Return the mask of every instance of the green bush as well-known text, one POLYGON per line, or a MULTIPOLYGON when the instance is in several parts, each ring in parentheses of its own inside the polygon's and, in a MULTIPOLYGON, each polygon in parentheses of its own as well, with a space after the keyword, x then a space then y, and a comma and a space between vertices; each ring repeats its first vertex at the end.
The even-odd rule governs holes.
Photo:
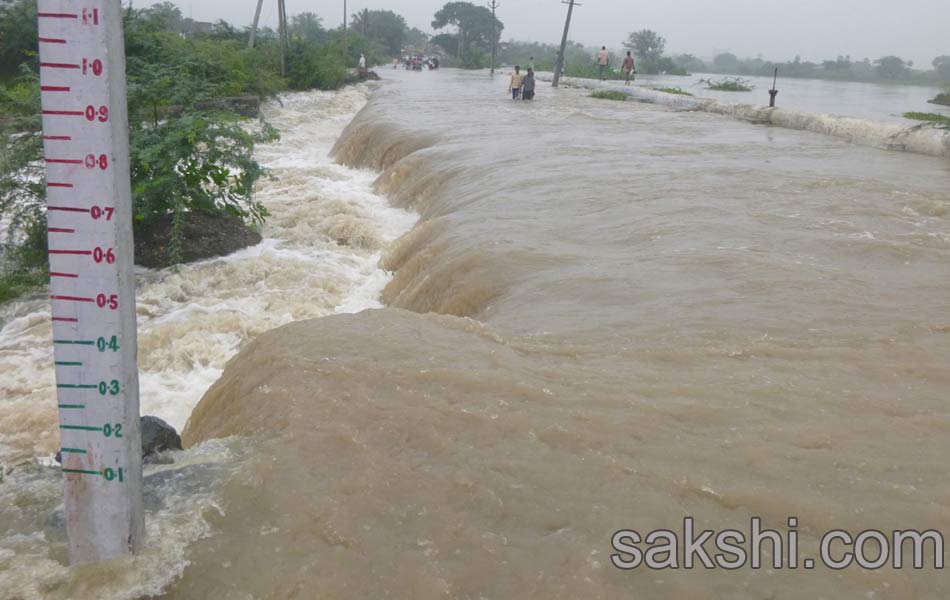
POLYGON ((950 125, 950 117, 935 113, 908 112, 903 114, 903 117, 908 119, 933 123, 946 126, 946 125, 950 125))
POLYGON ((733 77, 720 80, 714 80, 700 79, 699 83, 707 85, 707 89, 717 91, 740 92, 748 92, 753 90, 754 86, 750 85, 750 81, 737 77, 733 77))
POLYGON ((242 96, 271 97, 284 87, 268 52, 256 52, 233 40, 186 39, 177 34, 155 29, 152 21, 132 19, 126 22, 128 67, 132 189, 136 223, 186 211, 201 211, 211 214, 228 214, 253 222, 262 222, 267 212, 252 197, 254 184, 265 172, 253 157, 254 143, 274 138, 274 131, 265 126, 259 134, 249 133, 243 125, 242 119, 221 104, 220 98, 242 96))
POLYGON ((289 53, 290 63, 288 74, 288 78, 291 89, 300 90, 315 89, 335 89, 341 86, 346 81, 347 71, 343 66, 342 55, 342 47, 332 44, 317 47, 295 39, 289 53))
POLYGON ((618 101, 625 101, 629 96, 628 94, 620 91, 612 90, 597 90, 590 94, 590 98, 618 101))
POLYGON ((133 129, 132 136, 131 166, 135 214, 138 222, 186 211, 200 211, 210 214, 228 214, 247 221, 262 222, 267 215, 265 207, 253 198, 254 184, 264 173, 264 168, 252 157, 255 143, 275 139, 275 131, 266 127, 260 134, 248 133, 239 117, 226 113, 189 113, 180 117, 133 129))

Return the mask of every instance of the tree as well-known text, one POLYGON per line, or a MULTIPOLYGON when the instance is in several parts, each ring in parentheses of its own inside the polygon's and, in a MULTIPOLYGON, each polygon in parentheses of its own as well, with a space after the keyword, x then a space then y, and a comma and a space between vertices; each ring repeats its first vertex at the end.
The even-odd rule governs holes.
POLYGON ((0 80, 6 80, 15 77, 20 72, 19 67, 23 62, 30 62, 31 66, 35 67, 35 59, 38 43, 36 2, 29 0, 0 0, 0 80))
POLYGON ((430 35, 417 28, 413 28, 407 32, 404 44, 408 47, 416 48, 421 50, 429 44, 430 40, 430 35))
POLYGON ((908 67, 904 60, 896 56, 886 56, 875 61, 877 74, 883 79, 896 80, 903 78, 908 72, 908 67))
POLYGON ((160 31, 183 32, 184 20, 183 16, 179 8, 171 2, 167 1, 161 3, 155 4, 141 12, 141 18, 160 31))
POLYGON ((458 45, 459 38, 455 35, 446 33, 442 33, 431 38, 428 43, 432 46, 436 46, 450 55, 458 55, 459 46, 458 45))
POLYGON ((736 55, 727 52, 719 54, 714 58, 714 65, 721 71, 728 73, 734 73, 738 71, 739 67, 739 61, 736 55))
POLYGON ((400 55, 409 31, 408 25, 402 16, 388 10, 373 10, 365 9, 352 16, 352 28, 369 41, 379 43, 385 50, 388 55, 393 56, 400 55))
POLYGON ((666 40, 655 32, 650 30, 643 30, 630 34, 627 41, 624 43, 624 47, 632 51, 642 62, 659 63, 663 56, 666 44, 666 40))
POLYGON ((704 61, 691 54, 683 54, 675 57, 673 60, 675 64, 690 72, 703 72, 706 68, 704 61))
POLYGON ((328 32, 323 27, 321 18, 312 12, 305 12, 291 18, 288 28, 292 38, 314 44, 321 44, 327 41, 329 37, 328 32))
POLYGON ((364 38, 367 37, 366 27, 370 20, 370 11, 367 7, 351 16, 351 25, 353 30, 359 32, 364 38))
POLYGON ((461 58, 469 46, 474 46, 486 51, 490 48, 493 30, 496 44, 500 41, 504 27, 503 23, 494 16, 488 8, 474 5, 468 2, 449 2, 434 15, 434 19, 431 24, 434 29, 439 30, 451 25, 457 28, 458 33, 457 56, 461 58))

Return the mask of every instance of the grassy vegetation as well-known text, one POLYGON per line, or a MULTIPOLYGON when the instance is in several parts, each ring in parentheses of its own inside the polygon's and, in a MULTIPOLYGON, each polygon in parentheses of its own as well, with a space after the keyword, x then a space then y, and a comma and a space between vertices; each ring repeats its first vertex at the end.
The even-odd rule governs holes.
MULTIPOLYGON (((564 75, 568 77, 599 80, 601 79, 599 64, 571 64, 569 63, 565 70, 564 75)), ((618 70, 610 68, 605 70, 604 78, 607 80, 614 80, 621 81, 625 80, 626 75, 618 70)))
POLYGON ((950 125, 950 117, 944 115, 933 113, 909 112, 903 114, 903 117, 908 119, 944 125, 950 125))
POLYGON ((591 93, 590 96, 592 98, 617 101, 625 101, 629 96, 628 94, 620 91, 612 90, 598 90, 591 93))
POLYGON ((717 91, 738 92, 751 92, 754 88, 749 81, 742 78, 735 77, 731 77, 720 80, 716 80, 700 79, 699 83, 706 85, 709 90, 717 91))
POLYGON ((694 95, 679 88, 671 88, 665 87, 667 88, 653 88, 658 91, 670 94, 688 96, 692 96, 694 95))

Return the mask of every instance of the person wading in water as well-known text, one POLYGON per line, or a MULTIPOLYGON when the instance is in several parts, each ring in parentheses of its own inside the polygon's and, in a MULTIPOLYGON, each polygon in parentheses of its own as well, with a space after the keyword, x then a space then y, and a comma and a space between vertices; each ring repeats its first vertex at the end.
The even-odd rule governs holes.
POLYGON ((535 85, 536 83, 534 69, 529 67, 526 75, 523 81, 522 88, 523 90, 522 95, 522 99, 526 101, 533 100, 535 93, 535 85))
POLYGON ((524 81, 524 77, 520 71, 520 66, 516 66, 511 78, 509 89, 511 91, 513 100, 518 100, 521 95, 521 89, 524 81))

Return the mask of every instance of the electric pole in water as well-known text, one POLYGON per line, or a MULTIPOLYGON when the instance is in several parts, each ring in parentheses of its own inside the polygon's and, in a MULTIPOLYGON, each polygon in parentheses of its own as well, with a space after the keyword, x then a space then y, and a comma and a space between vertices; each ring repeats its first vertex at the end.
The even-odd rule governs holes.
POLYGON ((496 10, 500 7, 500 3, 496 0, 491 0, 488 5, 492 11, 492 37, 491 60, 491 74, 494 75, 495 71, 496 57, 497 23, 496 14, 496 10))
POLYGON ((561 74, 564 68, 565 60, 565 55, 571 21, 573 10, 575 6, 582 6, 573 0, 563 1, 561 2, 568 5, 568 12, 559 53, 557 58, 553 80, 553 87, 558 87, 561 74))

